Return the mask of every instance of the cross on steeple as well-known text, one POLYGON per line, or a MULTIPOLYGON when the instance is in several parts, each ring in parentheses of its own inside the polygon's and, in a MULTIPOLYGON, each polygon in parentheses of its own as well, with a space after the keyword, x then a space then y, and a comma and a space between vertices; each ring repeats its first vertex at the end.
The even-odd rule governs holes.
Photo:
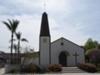
POLYGON ((44 6, 43 4, 44 8, 44 11, 46 11, 46 0, 44 0, 44 6))
POLYGON ((72 56, 75 56, 75 63, 77 66, 77 57, 79 56, 77 52, 74 52, 76 53, 72 56))

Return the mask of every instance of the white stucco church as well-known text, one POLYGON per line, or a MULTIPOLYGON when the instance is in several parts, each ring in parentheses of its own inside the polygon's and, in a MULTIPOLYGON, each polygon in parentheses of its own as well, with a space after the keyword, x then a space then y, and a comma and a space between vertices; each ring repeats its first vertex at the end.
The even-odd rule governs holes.
POLYGON ((51 43, 51 39, 49 27, 48 16, 46 12, 45 11, 42 15, 41 27, 40 30, 39 45, 39 52, 40 50, 39 57, 39 64, 45 66, 49 65, 50 64, 61 64, 63 66, 67 66, 65 67, 69 66, 69 67, 71 66, 75 66, 79 63, 83 63, 85 62, 84 53, 84 49, 80 46, 62 37, 52 42, 51 43))

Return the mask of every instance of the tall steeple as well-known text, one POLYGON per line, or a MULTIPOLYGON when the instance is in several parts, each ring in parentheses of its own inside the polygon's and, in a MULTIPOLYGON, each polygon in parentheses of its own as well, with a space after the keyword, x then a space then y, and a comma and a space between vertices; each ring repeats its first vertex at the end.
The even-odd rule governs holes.
POLYGON ((40 32, 40 36, 50 36, 49 26, 47 13, 45 11, 42 15, 41 28, 40 32))
POLYGON ((39 59, 40 63, 39 61, 40 65, 48 66, 46 65, 49 65, 51 62, 51 54, 50 56, 51 51, 50 53, 51 46, 50 43, 51 45, 51 40, 49 28, 48 17, 46 12, 45 11, 42 15, 41 29, 40 32, 39 44, 40 56, 40 61, 39 59))

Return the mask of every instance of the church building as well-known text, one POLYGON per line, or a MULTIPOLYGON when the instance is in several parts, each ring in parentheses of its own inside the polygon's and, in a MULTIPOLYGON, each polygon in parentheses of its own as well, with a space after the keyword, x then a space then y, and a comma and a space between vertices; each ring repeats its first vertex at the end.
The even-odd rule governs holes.
POLYGON ((39 52, 40 50, 39 59, 39 64, 45 66, 49 65, 50 64, 61 64, 63 66, 70 67, 75 66, 79 63, 84 63, 85 61, 84 52, 84 48, 83 48, 80 46, 62 37, 52 42, 51 43, 51 38, 49 26, 48 16, 46 12, 45 11, 42 15, 41 27, 40 29, 39 44, 39 52))

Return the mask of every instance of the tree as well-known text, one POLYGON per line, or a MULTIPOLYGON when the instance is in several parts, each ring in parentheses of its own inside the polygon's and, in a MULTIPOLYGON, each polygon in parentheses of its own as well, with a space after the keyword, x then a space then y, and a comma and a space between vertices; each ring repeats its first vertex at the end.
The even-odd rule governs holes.
POLYGON ((98 44, 98 49, 100 49, 100 44, 98 44))
POLYGON ((15 53, 18 53, 18 48, 17 44, 14 44, 13 47, 15 51, 15 53))
POLYGON ((12 55, 13 51, 13 41, 14 33, 15 33, 18 26, 19 22, 18 20, 9 20, 8 18, 8 22, 4 21, 3 22, 10 31, 11 33, 11 51, 10 62, 12 65, 12 61, 13 53, 12 55))
MULTIPOLYGON (((98 41, 93 41, 90 37, 85 44, 84 47, 86 51, 85 52, 85 57, 87 61, 87 62, 91 62, 90 61, 92 57, 93 56, 90 57, 89 58, 90 54, 94 53, 93 54, 94 54, 93 57, 96 53, 93 52, 97 51, 95 50, 100 50, 100 43, 99 45, 98 41)), ((97 61, 96 60, 96 62, 97 62, 97 61)))
POLYGON ((94 41, 95 48, 99 48, 99 44, 98 41, 94 41))
POLYGON ((17 32, 19 33, 16 33, 16 35, 18 42, 17 47, 18 45, 18 60, 20 60, 20 42, 23 41, 27 42, 29 41, 25 38, 21 38, 21 34, 22 36, 21 32, 17 32))
POLYGON ((85 44, 84 46, 86 50, 94 48, 96 48, 97 44, 97 41, 93 41, 90 37, 85 44))
POLYGON ((14 44, 13 47, 15 51, 14 56, 14 61, 15 59, 14 63, 18 63, 18 59, 17 61, 18 57, 17 54, 18 56, 17 52, 18 54, 18 48, 17 44, 14 44))
POLYGON ((93 63, 97 66, 100 62, 100 49, 93 49, 89 50, 86 54, 87 58, 89 59, 88 62, 93 63))

